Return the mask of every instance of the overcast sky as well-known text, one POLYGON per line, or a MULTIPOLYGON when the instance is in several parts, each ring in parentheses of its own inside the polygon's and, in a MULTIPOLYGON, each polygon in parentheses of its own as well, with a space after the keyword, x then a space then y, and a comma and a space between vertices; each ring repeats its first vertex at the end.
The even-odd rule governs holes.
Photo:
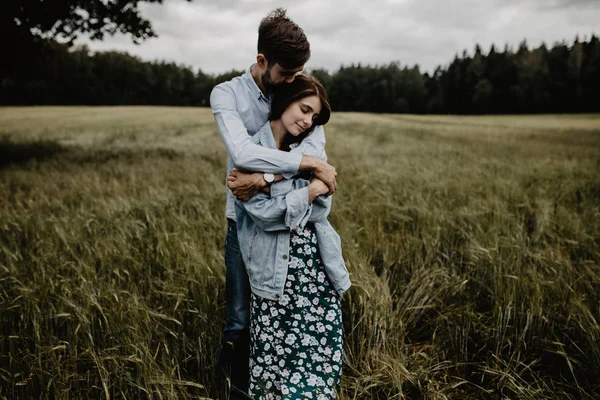
POLYGON ((549 46, 564 39, 571 43, 578 33, 582 40, 600 32, 600 0, 317 0, 196 0, 189 2, 182 0, 164 0, 164 4, 140 4, 142 15, 150 20, 159 37, 135 45, 128 36, 107 37, 103 42, 92 42, 81 37, 76 43, 88 43, 92 50, 118 49, 139 56, 145 60, 163 60, 172 61, 211 73, 245 69, 255 60, 258 24, 270 10, 279 7, 286 8, 290 17, 303 28, 311 44, 312 55, 307 68, 325 68, 333 72, 343 65, 356 63, 380 65, 398 61, 403 65, 419 65, 423 71, 431 71, 438 65, 446 65, 465 48, 471 53, 478 42, 486 53, 493 42, 500 50, 507 43, 515 48, 525 38, 530 47, 539 45, 543 41, 549 46))

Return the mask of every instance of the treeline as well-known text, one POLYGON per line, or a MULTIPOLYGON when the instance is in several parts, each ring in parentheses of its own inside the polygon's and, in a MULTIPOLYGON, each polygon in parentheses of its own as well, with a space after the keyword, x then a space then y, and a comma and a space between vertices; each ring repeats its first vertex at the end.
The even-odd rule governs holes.
POLYGON ((216 84, 240 75, 243 71, 233 71, 215 76, 170 62, 159 61, 147 62, 123 52, 112 51, 98 52, 91 52, 87 46, 79 46, 71 49, 54 41, 37 39, 31 45, 31 51, 21 52, 11 71, 5 68, 3 76, 0 80, 0 104, 7 105, 162 105, 185 106, 209 106, 210 91, 216 84))
MULTIPOLYGON (((507 46, 500 52, 493 45, 486 54, 477 45, 472 56, 465 51, 448 65, 437 68, 433 74, 421 73, 418 66, 403 66, 398 63, 380 66, 345 65, 333 74, 321 69, 311 71, 325 84, 334 110, 397 113, 503 114, 510 113, 555 113, 600 112, 600 40, 593 34, 590 39, 582 42, 577 39, 571 44, 558 43, 549 49, 544 45, 531 49, 523 41, 516 51, 507 46)), ((92 53, 86 46, 71 48, 53 41, 35 40, 25 57, 22 52, 11 68, 2 68, 0 103, 6 105, 153 105, 207 106, 211 89, 219 83, 243 72, 235 71, 216 76, 173 63, 165 62, 145 62, 126 53, 112 51, 92 53)))
POLYGON ((322 70, 312 71, 324 84, 328 91, 333 108, 339 111, 361 111, 395 113, 503 114, 512 113, 555 113, 600 112, 600 40, 593 34, 589 41, 580 42, 577 38, 572 45, 557 43, 549 50, 544 44, 530 50, 524 40, 515 52, 507 47, 500 53, 493 45, 486 55, 478 44, 472 56, 464 51, 461 57, 457 56, 447 67, 438 67, 432 75, 420 72, 418 66, 404 67, 397 63, 376 67, 356 65, 341 68, 332 74, 322 70))

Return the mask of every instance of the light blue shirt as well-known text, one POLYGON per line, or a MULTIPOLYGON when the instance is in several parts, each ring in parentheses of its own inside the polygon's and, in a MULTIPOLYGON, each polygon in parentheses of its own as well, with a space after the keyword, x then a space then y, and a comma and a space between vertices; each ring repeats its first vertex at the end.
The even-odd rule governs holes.
MULTIPOLYGON (((210 103, 217 125, 218 130, 228 152, 227 175, 235 168, 259 172, 280 173, 286 178, 290 178, 298 173, 301 160, 303 155, 321 156, 325 147, 325 136, 322 126, 317 126, 311 135, 289 153, 257 145, 250 140, 251 136, 255 135, 268 119, 270 112, 270 99, 266 97, 259 88, 251 75, 252 65, 244 74, 229 81, 217 85, 211 92, 210 103)), ((235 220, 236 216, 234 202, 234 197, 230 189, 226 187, 227 194, 226 209, 226 217, 235 220)))
MULTIPOLYGON (((340 238, 327 219, 331 209, 332 196, 319 196, 310 204, 308 188, 310 176, 293 178, 279 182, 279 193, 268 195, 260 192, 247 202, 235 200, 239 248, 248 273, 251 289, 254 294, 273 300, 281 299, 287 276, 290 241, 290 231, 298 231, 304 229, 307 223, 314 223, 320 255, 326 272, 336 291, 341 294, 349 288, 351 284, 348 272, 343 259, 340 238)), ((269 121, 250 139, 254 144, 263 146, 275 150, 276 146, 269 121)), ((321 157, 326 161, 325 154, 321 157)))

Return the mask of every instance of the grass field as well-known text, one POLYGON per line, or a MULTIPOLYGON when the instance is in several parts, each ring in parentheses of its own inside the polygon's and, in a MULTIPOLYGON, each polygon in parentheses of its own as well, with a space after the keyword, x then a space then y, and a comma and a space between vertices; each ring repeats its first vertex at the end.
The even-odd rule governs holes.
MULTIPOLYGON (((342 237, 344 253, 354 286, 343 298, 345 352, 342 399, 600 399, 600 115, 496 117, 421 116, 335 113, 326 128, 328 156, 340 175, 331 221, 342 237)), ((112 108, 0 108, 0 399, 152 398, 156 399, 219 398, 212 371, 224 321, 224 188, 226 155, 209 109, 132 107, 112 108)))

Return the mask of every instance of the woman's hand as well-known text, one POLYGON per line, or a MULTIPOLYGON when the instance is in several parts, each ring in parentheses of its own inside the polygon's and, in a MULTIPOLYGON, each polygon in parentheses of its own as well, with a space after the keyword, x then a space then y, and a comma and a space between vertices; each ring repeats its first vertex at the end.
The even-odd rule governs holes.
POLYGON ((317 196, 321 195, 328 194, 330 191, 329 187, 321 180, 317 177, 313 177, 308 187, 309 191, 309 203, 312 203, 317 196))
POLYGON ((337 189, 337 183, 336 179, 337 173, 334 167, 326 162, 316 157, 312 156, 304 155, 301 162, 300 166, 300 170, 306 171, 304 170, 312 171, 315 175, 317 177, 328 186, 328 194, 330 195, 334 193, 337 189))

